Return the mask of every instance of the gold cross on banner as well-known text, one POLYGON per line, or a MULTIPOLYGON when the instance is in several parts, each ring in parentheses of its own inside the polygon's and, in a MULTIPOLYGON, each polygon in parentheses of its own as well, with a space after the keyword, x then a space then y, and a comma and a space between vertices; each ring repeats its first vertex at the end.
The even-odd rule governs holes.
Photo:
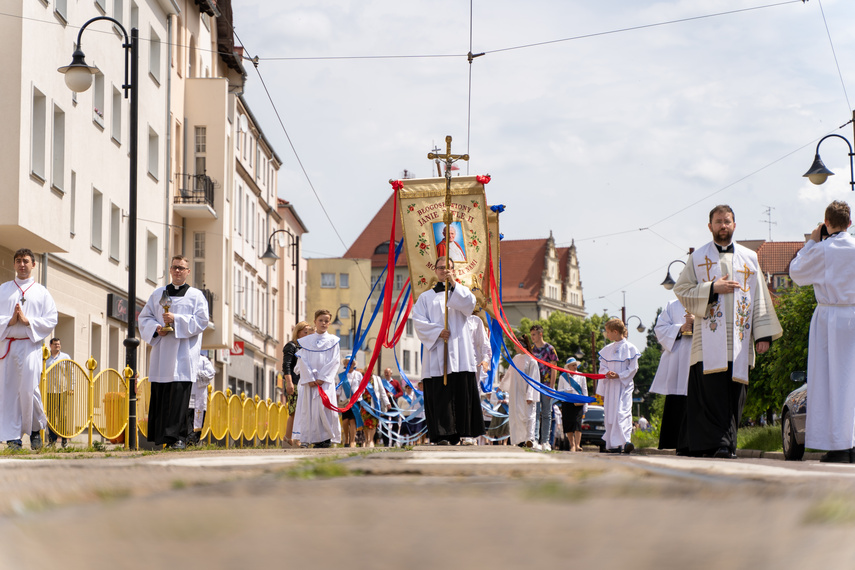
MULTIPOLYGON (((449 134, 445 139, 447 144, 447 149, 445 154, 439 154, 432 152, 427 155, 428 159, 433 160, 443 160, 446 165, 445 177, 446 181, 445 210, 443 217, 445 225, 444 239, 446 244, 450 244, 450 230, 452 218, 451 213, 451 180, 452 166, 455 161, 459 159, 469 161, 469 154, 457 155, 451 154, 451 144, 452 138, 449 134)), ((444 329, 448 331, 448 298, 450 286, 448 277, 445 283, 445 322, 444 329)), ((443 384, 447 386, 448 358, 448 339, 445 340, 443 384)))
POLYGON ((705 281, 706 282, 710 281, 710 270, 715 264, 716 263, 711 260, 710 260, 708 256, 705 255, 705 263, 698 264, 698 267, 705 267, 706 269, 707 277, 705 281))
POLYGON ((747 281, 749 277, 757 272, 750 271, 752 270, 747 266, 747 263, 744 263, 744 268, 741 270, 737 270, 736 273, 741 273, 744 275, 743 286, 741 289, 746 292, 750 290, 750 287, 747 286, 747 281))

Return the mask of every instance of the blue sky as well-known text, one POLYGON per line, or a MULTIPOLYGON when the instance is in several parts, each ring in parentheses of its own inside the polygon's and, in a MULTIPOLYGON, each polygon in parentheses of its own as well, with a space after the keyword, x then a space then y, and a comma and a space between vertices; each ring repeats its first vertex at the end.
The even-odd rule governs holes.
MULTIPOLYGON (((405 168, 420 178, 434 175, 426 154, 452 134, 454 152, 470 152, 469 174, 492 174, 487 201, 507 205, 500 224, 507 239, 528 239, 553 235, 559 245, 577 244, 588 312, 619 314, 625 291, 627 310, 649 324, 672 295, 659 286, 669 262, 709 240, 707 213, 716 203, 729 203, 736 211, 736 239, 768 239, 767 208, 771 207, 772 240, 800 240, 821 218, 825 205, 833 199, 850 200, 847 146, 837 139, 822 143, 824 163, 838 174, 823 187, 814 187, 801 176, 811 164, 817 140, 834 131, 852 140, 852 108, 855 98, 855 1, 841 0, 778 3, 767 0, 603 1, 599 2, 475 0, 472 9, 472 52, 487 52, 470 65, 464 56, 470 49, 469 3, 458 1, 241 1, 235 4, 235 27, 250 56, 256 56, 273 106, 250 64, 245 96, 285 166, 280 172, 280 195, 294 203, 309 228, 304 250, 307 257, 340 256, 390 194, 389 178, 400 178, 405 168), (336 228, 327 221, 276 117, 275 104, 307 174, 336 228), (346 59, 276 59, 383 55, 452 55, 457 57, 346 59)), ((631 341, 644 346, 633 321, 631 341)))

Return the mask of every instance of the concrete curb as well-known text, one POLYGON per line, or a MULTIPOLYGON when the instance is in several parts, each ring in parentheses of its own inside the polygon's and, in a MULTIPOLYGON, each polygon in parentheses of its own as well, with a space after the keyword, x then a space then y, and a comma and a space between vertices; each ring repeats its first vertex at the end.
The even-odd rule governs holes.
MULTIPOLYGON (((744 449, 736 449, 737 458, 759 458, 785 461, 784 452, 771 452, 758 450, 744 449)), ((675 450, 662 450, 655 448, 640 448, 635 451, 641 455, 660 456, 665 455, 676 456, 675 450)), ((802 461, 811 460, 819 460, 823 454, 818 452, 805 452, 802 461)))

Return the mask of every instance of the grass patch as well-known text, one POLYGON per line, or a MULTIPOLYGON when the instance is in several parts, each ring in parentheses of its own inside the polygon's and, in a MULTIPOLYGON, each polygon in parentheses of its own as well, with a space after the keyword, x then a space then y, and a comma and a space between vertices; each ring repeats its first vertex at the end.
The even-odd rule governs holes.
POLYGON ((587 491, 579 486, 570 486, 555 480, 536 483, 526 488, 523 493, 525 498, 535 500, 548 501, 577 502, 586 498, 588 494, 587 491))
POLYGON ((126 498, 131 496, 131 488, 102 488, 95 491, 96 495, 102 500, 108 502, 126 498))
POLYGON ((187 483, 183 480, 180 479, 172 480, 171 487, 174 490, 179 490, 183 489, 187 487, 187 483))
POLYGON ((782 442, 780 426, 759 426, 739 428, 737 435, 737 448, 774 452, 777 451, 782 451, 782 442))
POLYGON ((844 524, 848 525, 855 524, 855 502, 851 497, 835 496, 829 496, 807 510, 803 519, 806 524, 844 524))
POLYGON ((339 457, 326 457, 302 461, 299 465, 281 472, 281 476, 297 479, 308 479, 344 477, 360 473, 356 471, 352 471, 343 465, 337 463, 339 457))

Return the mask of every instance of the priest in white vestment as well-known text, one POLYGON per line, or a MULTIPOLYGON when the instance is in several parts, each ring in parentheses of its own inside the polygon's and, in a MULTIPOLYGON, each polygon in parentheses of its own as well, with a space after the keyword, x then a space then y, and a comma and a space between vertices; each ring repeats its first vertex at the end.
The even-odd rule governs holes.
POLYGON ((600 365, 599 373, 606 376, 597 383, 596 394, 603 396, 604 406, 604 423, 605 431, 602 437, 606 445, 606 452, 630 454, 634 449, 631 439, 632 431, 632 398, 634 387, 633 379, 638 370, 639 350, 625 338, 627 330, 621 319, 614 318, 607 321, 605 325, 605 337, 613 342, 607 345, 598 353, 600 365))
POLYGON ((151 392, 148 421, 148 440, 157 445, 165 445, 177 449, 185 449, 190 432, 188 418, 191 389, 198 377, 201 358, 202 335, 209 322, 208 302, 202 292, 186 283, 190 272, 189 262, 185 256, 172 256, 170 268, 171 284, 155 289, 140 314, 139 325, 141 339, 152 346, 148 372, 151 392), (165 291, 171 303, 168 312, 160 303, 165 291), (163 330, 170 324, 174 331, 163 330))
POLYGON ((298 359, 297 368, 300 378, 298 386, 299 395, 293 430, 293 438, 301 441, 302 445, 312 444, 316 448, 326 448, 341 442, 341 426, 338 413, 324 406, 319 390, 323 390, 330 402, 336 402, 336 385, 341 358, 338 337, 327 332, 331 321, 331 314, 327 309, 316 310, 314 322, 315 332, 300 339, 300 348, 296 354, 298 359))
POLYGON ((665 399, 660 428, 659 449, 676 449, 679 455, 688 455, 688 438, 686 434, 686 398, 688 383, 694 316, 687 313, 678 299, 672 299, 658 317, 654 327, 654 331, 662 351, 657 371, 649 392, 665 395, 665 399))
POLYGON ((28 249, 19 249, 13 256, 16 278, 0 286, 0 360, 0 441, 5 441, 9 449, 20 449, 22 445, 21 437, 25 433, 30 436, 30 446, 38 450, 42 445, 39 431, 45 428, 47 424, 39 388, 39 382, 42 369, 42 344, 56 326, 58 319, 55 303, 47 289, 35 281, 32 274, 36 264, 33 252, 28 249))
POLYGON ((851 226, 850 209, 846 202, 835 201, 826 209, 825 224, 830 235, 822 241, 820 226, 813 230, 810 238, 790 264, 789 275, 797 285, 813 285, 817 305, 811 320, 809 338, 807 381, 807 410, 805 430, 805 445, 811 449, 829 450, 820 460, 824 462, 855 463, 855 239, 846 230, 851 226))
POLYGON ((686 309, 695 316, 690 364, 690 374, 687 392, 687 431, 691 455, 735 458, 737 432, 746 398, 749 369, 754 367, 755 351, 765 353, 773 340, 781 337, 782 331, 755 252, 734 242, 732 238, 736 225, 732 208, 722 204, 710 211, 708 227, 714 240, 697 249, 690 255, 673 291, 686 309))
POLYGON ((450 279, 455 263, 441 256, 437 259, 435 272, 439 283, 434 288, 421 293, 413 308, 412 316, 416 332, 423 346, 422 372, 424 376, 424 390, 425 408, 429 437, 432 443, 443 445, 456 445, 463 437, 477 437, 485 433, 481 412, 476 373, 477 365, 471 330, 467 321, 476 305, 476 297, 467 287, 450 279), (448 329, 445 329, 445 283, 448 278, 451 284, 448 294, 448 329), (445 358, 447 353, 447 385, 443 379, 445 358))

